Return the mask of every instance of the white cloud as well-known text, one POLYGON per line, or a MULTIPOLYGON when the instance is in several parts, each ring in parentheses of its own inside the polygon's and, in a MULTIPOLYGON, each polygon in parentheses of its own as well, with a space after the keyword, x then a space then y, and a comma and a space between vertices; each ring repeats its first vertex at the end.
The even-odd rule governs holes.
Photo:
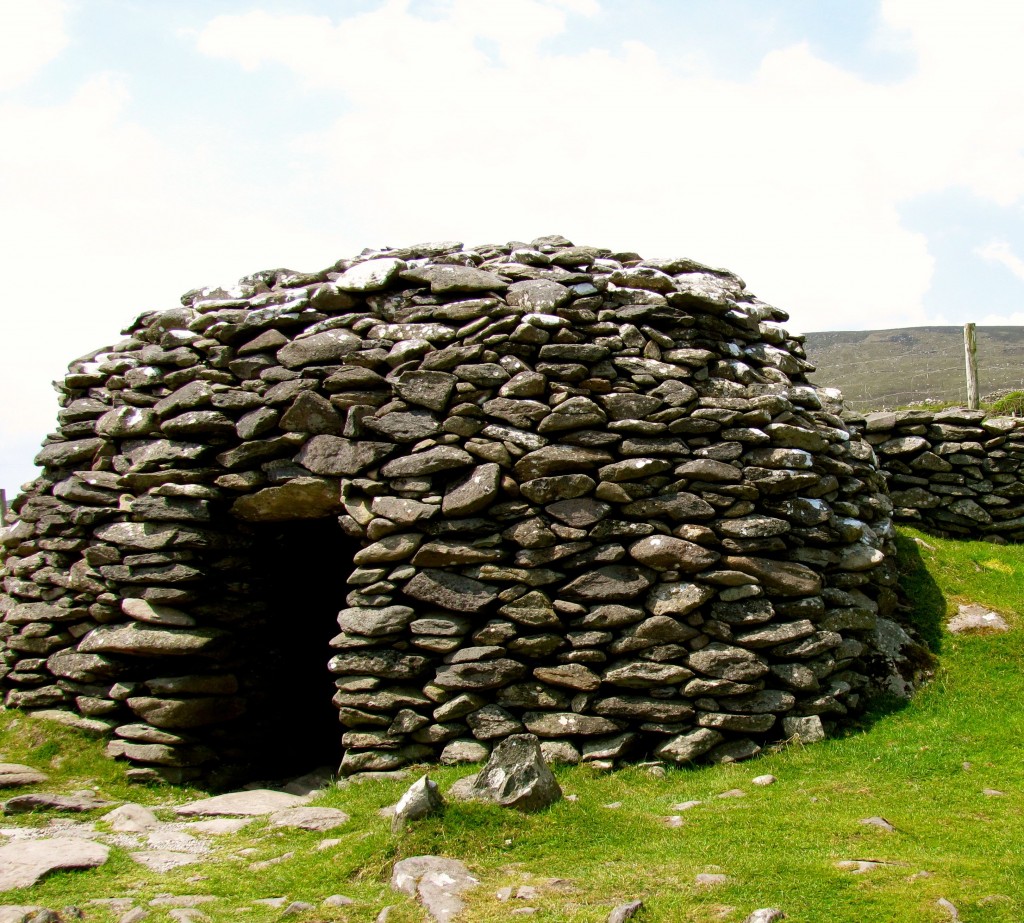
POLYGON ((0 416, 0 485, 10 489, 33 476, 31 450, 54 424, 58 402, 48 382, 61 377, 70 359, 121 339, 118 331, 144 310, 174 308, 181 293, 200 284, 232 282, 242 274, 289 260, 301 267, 327 265, 341 254, 322 236, 305 229, 286 210, 267 207, 262 197, 232 181, 231 164, 189 136, 174 144, 165 142, 133 122, 126 112, 131 95, 123 79, 102 74, 85 83, 68 101, 52 106, 29 106, 0 101, 0 123, 6 142, 0 146, 0 249, 6 266, 2 303, 4 359, 0 366, 0 394, 5 395, 0 416))
POLYGON ((1002 265, 1018 278, 1024 280, 1024 260, 1016 255, 1007 241, 1000 239, 993 239, 984 245, 975 249, 975 253, 988 261, 1002 265))
POLYGON ((67 6, 63 0, 0 0, 0 91, 9 90, 27 81, 62 51, 68 42, 65 26, 67 6))
POLYGON ((199 36, 198 48, 207 54, 235 60, 248 70, 271 64, 289 69, 308 87, 338 92, 337 112, 295 144, 308 167, 358 218, 369 244, 452 235, 477 239, 552 232, 656 255, 684 253, 744 272, 756 292, 789 308, 800 328, 920 323, 933 266, 924 237, 901 226, 898 202, 949 180, 951 154, 939 162, 930 150, 932 112, 915 110, 916 86, 879 87, 827 63, 801 44, 768 54, 750 82, 723 80, 675 67, 639 41, 566 54, 545 43, 569 28, 564 8, 542 0, 509 0, 500 18, 477 0, 450 0, 434 18, 420 18, 404 3, 387 2, 368 14, 337 20, 254 12, 216 17, 199 36), (488 43, 497 43, 497 58, 487 56, 488 43))

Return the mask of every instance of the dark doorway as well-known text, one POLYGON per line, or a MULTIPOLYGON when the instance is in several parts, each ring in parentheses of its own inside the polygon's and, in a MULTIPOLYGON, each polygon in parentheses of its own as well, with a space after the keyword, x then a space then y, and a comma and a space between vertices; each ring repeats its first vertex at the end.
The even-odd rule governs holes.
POLYGON ((329 642, 338 632, 337 614, 345 605, 346 585, 359 544, 342 532, 335 518, 268 524, 254 529, 252 562, 253 622, 243 630, 251 641, 247 651, 251 739, 245 743, 252 774, 266 779, 302 774, 325 764, 336 770, 341 758, 341 729, 332 699, 336 689, 327 665, 332 653, 329 642))

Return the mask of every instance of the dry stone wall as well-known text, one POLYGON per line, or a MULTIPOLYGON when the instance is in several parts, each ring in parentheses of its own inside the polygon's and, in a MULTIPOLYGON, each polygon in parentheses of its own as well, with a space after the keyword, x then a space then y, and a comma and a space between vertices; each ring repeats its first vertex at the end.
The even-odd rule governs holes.
POLYGON ((268 759, 266 736, 314 706, 293 695, 305 672, 332 677, 345 772, 392 769, 414 760, 479 760, 498 740, 525 730, 541 736, 550 759, 608 761, 652 755, 671 762, 744 759, 793 734, 809 739, 862 708, 872 687, 907 693, 915 678, 898 657, 914 646, 895 618, 891 507, 871 445, 846 426, 834 395, 808 385, 802 344, 778 325, 786 315, 749 294, 738 276, 684 259, 652 260, 549 238, 468 249, 454 242, 363 253, 315 275, 273 270, 245 278, 232 290, 195 290, 175 309, 143 314, 120 342, 73 363, 60 391, 59 427, 37 457, 45 471, 14 504, 18 519, 3 531, 2 671, 7 703, 110 735, 109 754, 132 761, 136 778, 191 778, 268 759), (291 642, 312 631, 307 585, 297 578, 283 592, 270 564, 300 537, 304 527, 321 543, 340 535, 349 545, 328 557, 338 622, 312 666, 291 664, 291 642))
POLYGON ((1016 542, 1024 541, 1024 483, 1020 474, 1024 460, 1024 420, 1014 417, 989 416, 983 411, 955 408, 939 411, 914 410, 872 413, 864 417, 847 415, 848 424, 862 435, 874 448, 887 479, 895 518, 944 535, 1016 542))

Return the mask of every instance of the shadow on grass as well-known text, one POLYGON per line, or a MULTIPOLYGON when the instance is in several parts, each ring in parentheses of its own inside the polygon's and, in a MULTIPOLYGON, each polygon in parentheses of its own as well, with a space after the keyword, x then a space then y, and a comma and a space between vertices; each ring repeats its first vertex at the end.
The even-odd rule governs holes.
POLYGON ((916 631, 932 653, 937 654, 942 651, 942 628, 947 610, 947 601, 941 590, 929 572, 920 554, 918 543, 910 536, 897 532, 896 540, 899 587, 904 607, 902 621, 916 631))

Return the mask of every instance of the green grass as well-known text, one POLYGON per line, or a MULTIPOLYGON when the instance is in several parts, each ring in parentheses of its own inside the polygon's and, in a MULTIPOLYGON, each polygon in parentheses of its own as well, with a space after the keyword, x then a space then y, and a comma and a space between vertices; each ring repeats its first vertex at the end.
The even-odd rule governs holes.
MULTIPOLYGON (((373 921, 384 904, 396 904, 388 923, 424 921, 423 910, 386 886, 394 859, 426 853, 462 858, 483 883, 469 898, 467 921, 507 921, 518 902, 500 903, 494 893, 504 885, 533 884, 539 888, 534 919, 548 921, 603 921, 613 905, 635 898, 645 901, 641 921, 741 921, 754 908, 777 905, 793 920, 824 923, 951 920, 937 899, 951 900, 965 923, 1018 923, 1024 915, 1024 759, 1024 624, 1024 548, 955 542, 904 530, 899 541, 903 580, 938 660, 934 679, 906 707, 875 712, 845 736, 808 747, 793 747, 746 764, 669 772, 657 779, 641 766, 606 774, 582 767, 556 770, 565 792, 579 797, 528 817, 484 805, 451 804, 442 817, 426 820, 395 838, 377 810, 397 800, 405 786, 392 781, 329 790, 320 803, 345 809, 353 821, 333 833, 280 832, 259 820, 233 836, 217 838, 207 861, 160 875, 148 871, 114 848, 109 864, 93 871, 56 874, 33 888, 3 895, 4 903, 30 903, 57 908, 103 897, 132 895, 140 904, 160 893, 219 895, 218 902, 201 908, 215 920, 277 921, 281 910, 252 906, 251 900, 277 896, 314 903, 339 892, 357 901, 351 908, 321 909, 293 918, 302 921, 373 921), (963 601, 979 602, 1002 613, 1014 629, 1008 634, 956 638, 935 627, 963 601), (701 800, 677 829, 661 824, 674 802, 701 800), (862 874, 839 870, 836 861, 871 858, 891 863, 862 874), (724 871, 729 883, 702 891, 693 881, 697 873, 724 871), (888 819, 899 832, 887 833, 858 822, 876 814, 888 819), (292 859, 256 872, 249 863, 290 853, 292 859), (764 789, 749 784, 754 775, 775 774, 778 783, 764 789), (718 799, 716 794, 741 787, 746 798, 718 799), (326 836, 341 840, 327 851, 316 848, 326 836), (1004 797, 983 795, 984 788, 1001 790, 1004 797)), ((52 790, 96 789, 109 797, 157 806, 185 800, 197 794, 163 786, 131 786, 124 782, 121 768, 103 759, 100 745, 64 728, 52 728, 10 712, 0 715, 0 751, 6 761, 27 762, 53 772, 52 790)), ((469 770, 441 767, 430 771, 443 788, 469 770)), ((47 816, 4 818, 7 825, 46 825, 47 816)), ((117 915, 86 906, 89 920, 115 920, 117 915)), ((152 921, 169 919, 165 911, 153 909, 152 921)))

